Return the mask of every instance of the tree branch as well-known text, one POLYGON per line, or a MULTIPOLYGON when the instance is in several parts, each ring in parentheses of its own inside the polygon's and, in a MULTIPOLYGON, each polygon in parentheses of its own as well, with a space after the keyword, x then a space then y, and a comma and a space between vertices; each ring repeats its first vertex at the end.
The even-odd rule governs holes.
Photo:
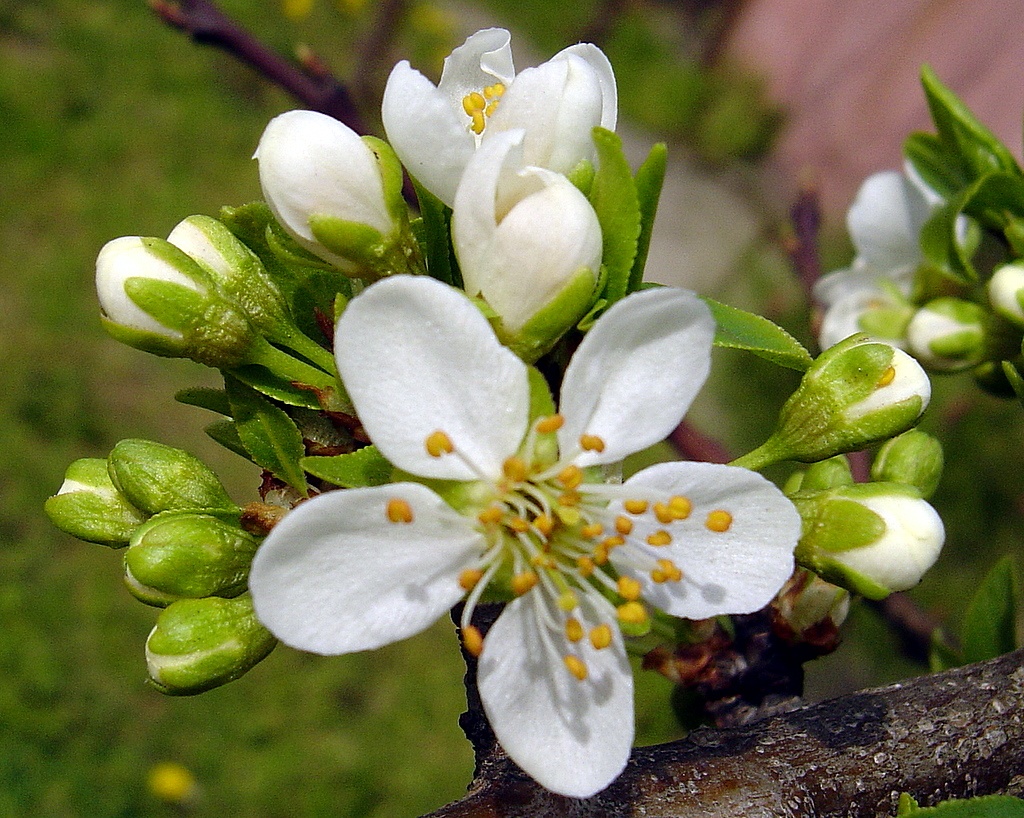
POLYGON ((492 761, 465 798, 431 814, 428 818, 526 818, 621 816, 670 816, 674 818, 793 818, 877 818, 894 815, 899 793, 907 790, 925 806, 950 798, 997 793, 1020 794, 1024 789, 1024 650, 989 661, 806 707, 741 728, 698 730, 682 741, 634 750, 625 772, 609 789, 590 799, 578 800, 555 796, 535 784, 509 760, 492 761))

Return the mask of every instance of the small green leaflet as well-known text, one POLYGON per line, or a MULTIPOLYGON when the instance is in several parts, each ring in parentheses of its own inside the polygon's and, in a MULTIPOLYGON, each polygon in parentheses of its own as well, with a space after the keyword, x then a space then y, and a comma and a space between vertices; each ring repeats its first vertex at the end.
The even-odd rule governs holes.
POLYGON ((803 372, 809 368, 814 360, 805 347, 785 330, 766 318, 707 298, 703 298, 718 325, 715 341, 715 346, 744 350, 782 366, 803 372))
POLYGON ((603 253, 602 262, 607 271, 607 282, 604 295, 610 305, 626 295, 637 253, 641 224, 641 216, 636 183, 622 149, 621 139, 612 132, 599 127, 594 129, 593 136, 598 156, 598 166, 590 193, 590 201, 598 217, 603 237, 603 253))
POLYGON ((394 470, 393 466, 374 446, 370 445, 351 453, 332 456, 307 456, 300 460, 301 467, 311 475, 343 488, 356 488, 382 485, 391 481, 394 470))
POLYGON ((181 390, 174 395, 175 400, 183 404, 205 409, 226 416, 231 416, 231 409, 225 390, 206 387, 193 387, 181 390))
POLYGON ((971 601, 965 617, 963 632, 964 660, 966 664, 996 657, 1015 650, 1017 646, 1016 633, 1016 588, 1012 557, 1006 556, 996 563, 982 582, 971 601))
POLYGON ((640 215, 640 229, 635 256, 627 287, 627 294, 639 289, 642 283, 654 223, 667 168, 667 146, 663 143, 657 143, 652 148, 647 158, 638 170, 635 179, 640 215))
POLYGON ((1024 801, 1010 796, 992 795, 966 799, 949 800, 932 807, 923 808, 918 806, 915 800, 907 794, 902 793, 896 817, 912 816, 916 818, 1024 818, 1024 801))
POLYGON ((453 286, 461 287, 461 276, 453 264, 453 256, 450 243, 450 232, 451 210, 417 182, 413 180, 420 211, 420 218, 414 221, 412 226, 427 266, 427 271, 430 276, 453 286))

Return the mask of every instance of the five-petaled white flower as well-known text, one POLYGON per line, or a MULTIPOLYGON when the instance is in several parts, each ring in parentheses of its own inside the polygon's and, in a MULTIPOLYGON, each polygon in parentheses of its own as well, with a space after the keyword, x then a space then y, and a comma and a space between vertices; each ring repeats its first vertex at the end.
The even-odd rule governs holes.
POLYGON ((424 481, 327 492, 299 505, 272 530, 253 560, 250 585, 258 617, 282 641, 305 650, 332 655, 373 648, 419 633, 465 597, 461 626, 466 647, 479 656, 478 683, 485 711, 504 750, 532 777, 553 792, 587 798, 606 786, 624 769, 633 739, 632 677, 622 634, 648 624, 651 604, 675 616, 694 618, 753 611, 768 603, 790 574, 801 523, 795 508, 776 487, 753 471, 709 463, 664 463, 644 469, 621 484, 607 479, 608 467, 665 437, 681 419, 708 374, 714 323, 705 305, 690 292, 665 288, 639 292, 613 305, 584 339, 565 372, 557 414, 539 375, 498 342, 486 319, 464 295, 434 279, 398 276, 375 283, 350 303, 339 320, 335 338, 339 370, 369 437, 396 467, 424 481), (484 638, 470 621, 484 591, 512 599, 484 638))
POLYGON ((578 44, 565 49, 541 65, 515 74, 508 31, 494 28, 475 32, 446 58, 437 87, 404 60, 396 65, 387 81, 382 104, 382 118, 388 140, 412 176, 447 205, 452 205, 464 167, 482 140, 499 131, 525 129, 524 163, 566 174, 584 160, 595 159, 591 130, 597 125, 613 131, 617 117, 617 94, 613 70, 605 54, 593 44, 578 44))

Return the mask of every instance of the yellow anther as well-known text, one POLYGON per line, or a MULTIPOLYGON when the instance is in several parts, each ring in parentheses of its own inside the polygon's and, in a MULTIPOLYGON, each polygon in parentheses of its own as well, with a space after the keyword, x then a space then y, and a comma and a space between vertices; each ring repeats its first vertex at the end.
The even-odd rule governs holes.
POLYGON ((663 571, 668 581, 680 581, 683 575, 681 570, 673 561, 666 559, 660 559, 658 562, 659 569, 663 571))
POLYGON ((489 100, 499 99, 504 93, 506 89, 504 83, 496 83, 483 89, 483 96, 489 100))
POLYGON ((468 568, 460 572, 458 580, 459 584, 464 590, 469 591, 473 589, 483 576, 483 570, 472 568, 468 568))
POLYGON ((582 624, 576 618, 569 618, 566 623, 565 628, 566 637, 569 641, 574 643, 578 642, 583 638, 584 632, 582 624))
POLYGON ((622 545, 626 542, 623 536, 617 535, 613 535, 606 538, 602 541, 602 545, 609 550, 622 545))
POLYGON ((607 546, 602 542, 595 547, 592 555, 593 563, 596 565, 603 565, 607 563, 609 550, 607 546))
POLYGON ((425 440, 425 447, 428 454, 433 457, 438 458, 445 454, 451 454, 454 450, 454 445, 449 436, 442 431, 438 430, 429 434, 425 440))
POLYGON ((579 442, 582 449, 586 451, 594 451, 599 453, 604 451, 605 447, 605 443, 601 437, 591 434, 585 434, 580 437, 579 442))
POLYGON ((517 516, 509 519, 506 523, 509 529, 517 533, 525 533, 529 531, 531 526, 529 522, 523 518, 517 516))
POLYGON ((590 631, 590 639, 591 643, 595 649, 600 650, 606 648, 611 644, 613 635, 610 625, 602 624, 597 626, 590 631))
POLYGON ((586 679, 588 674, 588 670, 586 664, 576 656, 568 655, 564 657, 565 665, 569 670, 578 680, 582 681, 586 679))
POLYGON ((526 571, 514 576, 511 581, 511 587, 514 594, 518 597, 526 593, 538 584, 539 579, 536 573, 532 571, 526 571))
POLYGON ((673 522, 675 518, 669 504, 659 502, 654 504, 653 509, 654 515, 659 522, 663 524, 667 524, 673 522))
POLYGON ((648 622, 648 616, 645 608, 639 601, 629 601, 617 607, 617 617, 623 623, 640 625, 648 622))
POLYGON ((576 609, 578 605, 578 599, 575 593, 571 591, 566 591, 560 595, 557 601, 557 604, 560 609, 568 613, 576 609))
POLYGON ((604 527, 599 523, 594 522, 583 526, 580 530, 580 536, 585 539, 594 539, 602 535, 604 531, 604 527))
POLYGON ((692 502, 686 497, 677 495, 670 498, 668 505, 674 519, 679 520, 687 519, 692 511, 692 502))
POLYGON ((477 92, 472 92, 463 98, 462 103, 464 111, 467 115, 472 116, 476 113, 483 111, 486 105, 485 97, 477 92))
POLYGON ((617 580, 617 588, 619 593, 622 598, 628 601, 635 601, 639 599, 642 591, 642 587, 639 581, 632 577, 623 575, 617 580))
POLYGON ((558 503, 564 506, 575 506, 579 504, 581 500, 581 496, 578 492, 572 491, 568 491, 558 496, 558 503))
POLYGON ((533 521, 534 528, 545 537, 549 537, 554 529, 555 525, 554 519, 550 516, 546 514, 539 514, 533 521))
POLYGON ((705 526, 710 530, 714 532, 721 533, 728 531, 732 524, 733 518, 731 514, 724 510, 712 510, 707 516, 705 526))
POLYGON ((891 384, 896 375, 896 371, 893 366, 889 366, 884 372, 877 383, 877 388, 881 388, 891 384))
POLYGON ((586 578, 592 575, 595 569, 595 562, 590 556, 581 556, 576 559, 577 567, 580 573, 581 577, 586 578))
POLYGON ((634 499, 628 499, 623 504, 624 509, 629 513, 635 515, 640 515, 646 512, 649 506, 648 502, 644 500, 634 499))
POLYGON ((540 419, 535 426, 537 432, 543 434, 547 434, 555 432, 564 425, 564 417, 558 414, 540 419))
POLYGON ((658 530, 649 535, 646 539, 647 543, 652 546, 666 546, 672 544, 672 538, 668 531, 662 530, 658 530))
POLYGON ((550 556, 546 554, 537 554, 531 558, 530 563, 533 567, 540 568, 550 569, 552 570, 557 568, 557 562, 550 556))
POLYGON ((555 480, 564 488, 568 490, 572 490, 578 488, 582 483, 584 474, 582 469, 578 466, 574 465, 569 465, 562 469, 555 480))
POLYGON ((473 132, 478 135, 482 133, 485 127, 485 119, 484 112, 478 111, 471 114, 472 120, 470 127, 473 132))
POLYGON ((467 653, 475 657, 479 657, 482 651, 484 638, 477 626, 469 625, 462 629, 462 641, 467 653))
POLYGON ((503 509, 499 506, 494 505, 485 509, 478 514, 478 520, 485 525, 492 524, 496 524, 500 523, 504 515, 503 509))
POLYGON ((505 460, 503 464, 503 472, 506 478, 512 482, 519 483, 525 481, 529 473, 529 469, 527 463, 519 457, 513 456, 505 460))
POLYGON ((619 514, 615 521, 615 530, 621 535, 629 535, 631 532, 633 527, 633 523, 629 518, 619 514))
POLYGON ((411 523, 413 520, 413 511, 409 503, 405 500, 401 498, 390 498, 387 503, 386 514, 389 521, 393 523, 411 523))
POLYGON ((489 102, 483 112, 486 117, 492 116, 498 105, 498 100, 493 100, 489 102))
POLYGON ((555 512, 559 519, 567 526, 574 526, 580 523, 582 516, 578 509, 563 504, 556 507, 555 512))

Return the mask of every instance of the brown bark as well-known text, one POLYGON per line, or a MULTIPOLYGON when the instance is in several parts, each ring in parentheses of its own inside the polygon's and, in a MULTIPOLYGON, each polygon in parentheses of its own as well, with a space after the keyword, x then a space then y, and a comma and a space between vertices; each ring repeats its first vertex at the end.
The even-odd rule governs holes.
POLYGON ((634 750, 624 774, 605 791, 590 799, 578 800, 552 795, 535 784, 508 760, 491 758, 465 798, 431 814, 428 818, 478 818, 620 816, 691 818, 871 818, 894 815, 899 794, 906 790, 926 806, 950 798, 997 793, 1022 794, 1024 779, 1024 650, 990 661, 812 705, 741 728, 698 730, 682 741, 634 750))

